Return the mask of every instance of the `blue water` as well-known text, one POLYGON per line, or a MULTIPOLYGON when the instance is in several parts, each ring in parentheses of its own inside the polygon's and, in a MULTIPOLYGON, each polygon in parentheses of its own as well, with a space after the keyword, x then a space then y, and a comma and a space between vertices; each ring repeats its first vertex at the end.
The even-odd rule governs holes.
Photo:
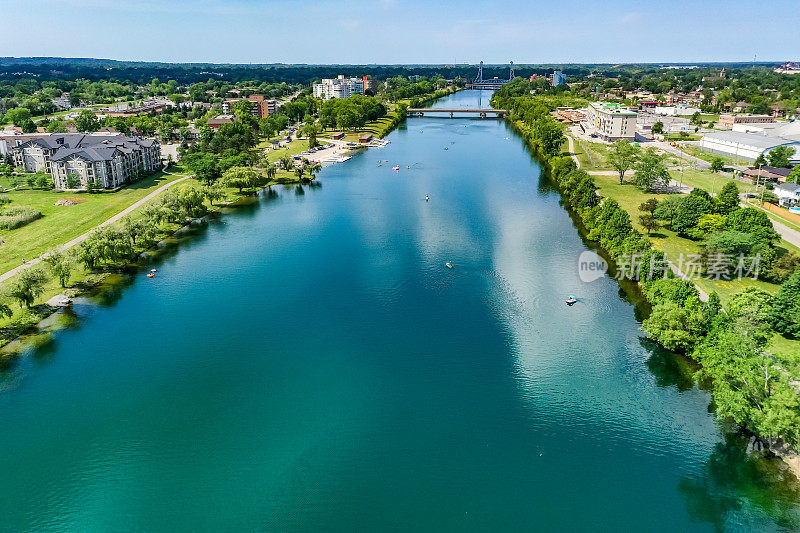
MULTIPOLYGON (((160 263, 154 280, 141 275, 104 300, 76 304, 79 326, 58 332, 49 345, 28 352, 0 380, 0 531, 638 531, 791 530, 799 526, 796 486, 784 480, 777 464, 745 455, 745 441, 724 433, 709 412, 709 396, 692 382, 690 362, 656 348, 643 337, 635 310, 618 285, 608 278, 582 284, 577 275, 577 257, 587 247, 547 178, 513 132, 501 120, 414 118, 388 137, 393 143, 321 171, 321 187, 289 188, 211 223, 160 263), (573 308, 563 304, 568 293, 581 299, 573 308)), ((467 90, 441 101, 437 105, 473 107, 490 94, 467 90)))

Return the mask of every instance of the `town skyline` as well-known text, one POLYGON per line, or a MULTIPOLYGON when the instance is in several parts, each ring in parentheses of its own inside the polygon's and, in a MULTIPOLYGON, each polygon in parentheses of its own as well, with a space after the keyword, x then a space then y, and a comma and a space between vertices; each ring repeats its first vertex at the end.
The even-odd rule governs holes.
POLYGON ((800 18, 792 2, 780 0, 770 4, 772 12, 784 14, 768 21, 775 38, 765 39, 751 24, 760 4, 747 0, 723 3, 714 1, 699 5, 684 1, 672 3, 668 11, 659 6, 633 6, 620 2, 566 8, 540 2, 512 3, 499 13, 487 2, 475 1, 430 5, 417 0, 350 1, 342 3, 320 2, 304 10, 301 19, 291 3, 242 0, 231 2, 208 0, 190 5, 181 1, 128 4, 81 0, 59 14, 58 24, 46 23, 47 31, 29 40, 28 28, 42 26, 38 15, 20 4, 7 6, 0 27, 0 47, 8 57, 103 57, 131 61, 226 63, 347 64, 442 64, 471 62, 503 63, 512 59, 524 64, 581 63, 666 63, 768 61, 790 60, 790 51, 800 49, 800 38, 794 30, 800 18), (91 32, 75 32, 71 29, 84 23, 88 12, 93 19, 114 22, 95 26, 91 32), (234 39, 228 29, 237 28, 234 39))

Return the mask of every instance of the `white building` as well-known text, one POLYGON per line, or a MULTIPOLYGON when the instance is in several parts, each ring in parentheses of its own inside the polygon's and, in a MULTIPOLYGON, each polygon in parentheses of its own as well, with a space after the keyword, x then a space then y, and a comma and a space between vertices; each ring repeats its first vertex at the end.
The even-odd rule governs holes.
POLYGON ((800 121, 793 121, 795 122, 752 123, 733 124, 732 131, 747 133, 757 133, 774 137, 780 137, 792 140, 800 141, 800 121))
POLYGON ((603 102, 591 102, 588 107, 586 121, 580 123, 585 132, 591 135, 596 135, 607 141, 614 141, 620 139, 634 140, 636 129, 637 113, 620 104, 603 102))
POLYGON ((753 161, 761 154, 766 154, 776 147, 786 145, 797 150, 790 160, 794 164, 800 164, 800 141, 776 136, 753 133, 747 133, 732 131, 721 131, 707 134, 701 139, 699 147, 704 151, 726 155, 753 161))
POLYGON ((322 83, 317 83, 313 84, 313 96, 324 100, 328 100, 332 98, 347 98, 355 94, 364 94, 364 82, 362 78, 346 78, 340 74, 336 79, 322 79, 322 83))
POLYGON ((775 186, 773 191, 779 199, 779 205, 783 207, 792 207, 798 205, 800 202, 800 184, 788 182, 789 183, 782 183, 775 186))
POLYGON ((658 115, 665 116, 682 116, 693 115, 697 112, 701 112, 699 108, 684 106, 678 105, 680 106, 657 106, 653 109, 653 113, 658 115))

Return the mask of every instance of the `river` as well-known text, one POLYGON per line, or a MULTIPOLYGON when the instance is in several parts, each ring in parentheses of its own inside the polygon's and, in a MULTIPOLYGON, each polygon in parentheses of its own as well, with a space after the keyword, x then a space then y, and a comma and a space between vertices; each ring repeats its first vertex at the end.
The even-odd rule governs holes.
MULTIPOLYGON (((709 410, 709 395, 692 381, 689 361, 658 349, 643 337, 635 308, 613 279, 580 282, 576 259, 588 247, 549 182, 517 136, 502 121, 428 116, 410 119, 390 136, 388 148, 372 149, 320 172, 320 186, 283 189, 208 225, 159 262, 155 279, 141 275, 103 299, 76 303, 77 326, 56 332, 51 342, 30 351, 0 377, 0 440, 1 444, 0 531, 479 531, 582 530, 777 531, 798 528, 797 488, 773 462, 747 456, 741 439, 724 433, 709 410), (574 307, 563 304, 570 293, 581 299, 574 307)), ((448 107, 488 106, 489 92, 463 91, 436 103, 448 107)))

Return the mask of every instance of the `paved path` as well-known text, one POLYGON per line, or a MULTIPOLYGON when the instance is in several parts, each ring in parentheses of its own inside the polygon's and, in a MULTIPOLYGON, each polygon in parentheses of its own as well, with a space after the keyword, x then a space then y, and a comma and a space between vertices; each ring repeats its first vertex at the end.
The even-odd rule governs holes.
MULTIPOLYGON (((113 216, 92 229, 62 245, 57 247, 57 251, 63 251, 71 248, 87 239, 88 237, 95 229, 114 223, 144 204, 165 190, 176 184, 188 179, 193 176, 185 176, 163 185, 122 211, 113 216)), ((0 282, 7 280, 23 270, 41 262, 46 254, 43 255, 27 262, 1 275, 0 276, 0 282)), ((166 174, 176 175, 170 173, 165 171, 166 174)))
MULTIPOLYGON (((770 217, 773 224, 774 229, 780 234, 782 239, 795 246, 800 247, 800 231, 794 229, 770 217)), ((754 207, 774 216, 775 214, 765 209, 761 206, 755 203, 751 203, 746 201, 739 204, 743 207, 754 207)))
POLYGON ((574 145, 574 141, 571 135, 566 135, 567 140, 569 149, 570 155, 575 163, 577 168, 580 169, 581 165, 575 153, 574 145))

